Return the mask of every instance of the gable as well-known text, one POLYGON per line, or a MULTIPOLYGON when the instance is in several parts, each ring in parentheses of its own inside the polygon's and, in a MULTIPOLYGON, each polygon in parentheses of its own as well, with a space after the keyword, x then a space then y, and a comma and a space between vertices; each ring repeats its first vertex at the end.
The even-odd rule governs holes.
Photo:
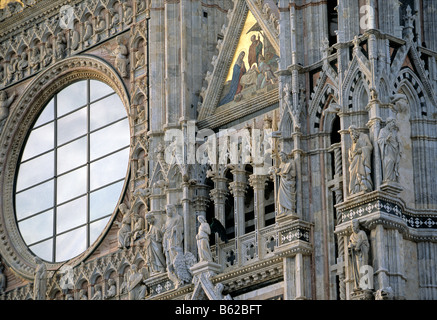
POLYGON ((204 93, 202 105, 199 111, 199 121, 212 116, 219 116, 223 113, 233 113, 233 110, 252 112, 258 111, 260 108, 272 105, 272 99, 278 101, 278 77, 274 74, 278 69, 279 55, 276 44, 277 35, 265 28, 266 22, 263 16, 258 12, 253 13, 258 7, 249 7, 245 0, 241 0, 236 3, 222 43, 218 45, 220 49, 219 55, 213 59, 214 70, 209 78, 208 87, 204 93), (252 111, 248 106, 254 109, 252 111))

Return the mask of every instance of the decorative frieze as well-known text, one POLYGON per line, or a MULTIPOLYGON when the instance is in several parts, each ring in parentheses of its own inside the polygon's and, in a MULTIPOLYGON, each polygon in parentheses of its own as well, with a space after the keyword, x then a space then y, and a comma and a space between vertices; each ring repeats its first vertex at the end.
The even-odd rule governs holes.
POLYGON ((374 196, 368 197, 368 200, 361 201, 352 207, 348 206, 347 207, 345 202, 337 207, 339 215, 339 223, 341 224, 356 219, 379 213, 380 214, 386 214, 390 216, 394 216, 400 218, 408 227, 416 229, 430 229, 437 230, 437 217, 431 214, 416 214, 407 212, 402 205, 384 197, 378 196, 376 192, 374 196))

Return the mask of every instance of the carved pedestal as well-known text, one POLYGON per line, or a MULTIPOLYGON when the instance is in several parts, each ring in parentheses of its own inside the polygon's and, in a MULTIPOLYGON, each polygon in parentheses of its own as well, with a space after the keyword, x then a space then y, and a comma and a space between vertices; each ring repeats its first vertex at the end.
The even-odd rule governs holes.
POLYGON ((307 285, 310 275, 305 272, 309 269, 309 258, 313 250, 310 240, 310 234, 311 224, 300 220, 296 220, 296 216, 285 216, 277 218, 278 228, 278 246, 275 251, 276 255, 283 258, 284 280, 284 300, 302 300, 307 299, 311 296, 310 289, 307 285))
POLYGON ((191 267, 190 269, 193 275, 193 280, 194 288, 190 298, 192 300, 202 300, 206 299, 213 300, 229 300, 233 299, 228 295, 224 297, 222 293, 224 287, 221 283, 213 284, 211 278, 222 272, 223 269, 222 266, 214 262, 204 261, 205 262, 200 262, 191 267))

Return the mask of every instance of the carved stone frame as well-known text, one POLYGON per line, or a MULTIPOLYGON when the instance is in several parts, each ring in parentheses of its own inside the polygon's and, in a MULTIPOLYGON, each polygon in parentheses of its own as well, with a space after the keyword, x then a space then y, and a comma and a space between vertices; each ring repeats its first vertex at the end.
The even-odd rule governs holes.
POLYGON ((278 88, 270 92, 264 93, 254 98, 242 102, 230 109, 226 106, 217 108, 222 91, 226 75, 231 65, 232 59, 235 53, 248 12, 251 10, 257 20, 262 22, 263 28, 267 38, 271 41, 275 49, 279 50, 279 39, 266 24, 263 19, 258 7, 252 1, 242 0, 237 0, 234 4, 234 8, 232 12, 228 26, 222 42, 219 46, 219 53, 214 63, 214 69, 211 74, 210 79, 204 95, 204 99, 197 119, 199 128, 214 128, 224 124, 248 115, 279 102, 278 88))
MULTIPOLYGON (((98 57, 87 55, 79 55, 61 61, 40 73, 23 91, 15 103, 11 106, 10 114, 0 135, 0 195, 0 238, 2 242, 0 249, 0 254, 9 266, 19 275, 28 279, 33 278, 36 265, 34 261, 34 256, 28 248, 21 236, 15 219, 14 196, 14 187, 16 173, 20 152, 25 142, 28 132, 39 114, 55 93, 76 81, 86 79, 98 80, 107 84, 118 94, 123 103, 128 115, 130 97, 127 89, 116 71, 108 64, 98 57)), ((93 252, 109 229, 115 217, 115 211, 109 222, 97 240, 87 250, 77 257, 69 261, 69 265, 77 265, 93 252)), ((60 268, 61 263, 47 263, 47 270, 60 268)), ((126 178, 122 193, 123 195, 128 184, 126 178)), ((130 169, 128 167, 127 176, 130 169)))

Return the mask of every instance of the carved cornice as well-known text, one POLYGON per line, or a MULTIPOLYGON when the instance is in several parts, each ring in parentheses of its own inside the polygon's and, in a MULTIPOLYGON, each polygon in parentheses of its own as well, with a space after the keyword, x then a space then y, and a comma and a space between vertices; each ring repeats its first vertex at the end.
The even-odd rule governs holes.
POLYGON ((339 223, 336 228, 336 233, 340 235, 345 233, 350 224, 353 219, 358 219, 364 221, 368 228, 373 228, 377 225, 382 225, 386 228, 394 228, 399 230, 405 237, 415 241, 433 241, 437 240, 437 216, 434 210, 427 210, 415 211, 406 208, 404 203, 395 197, 380 191, 379 190, 350 199, 336 206, 338 211, 339 223))
MULTIPOLYGON (((29 250, 21 237, 15 220, 14 199, 14 187, 16 168, 19 159, 20 151, 24 145, 27 134, 40 111, 48 102, 54 94, 73 82, 82 79, 93 79, 101 81, 111 86, 120 97, 126 109, 130 106, 128 93, 122 81, 113 68, 99 58, 86 55, 82 55, 62 60, 38 75, 25 89, 11 111, 0 137, 1 146, 0 155, 0 181, 1 195, 0 236, 2 240, 2 246, 0 246, 0 253, 11 267, 21 276, 27 279, 33 278, 35 266, 33 254, 29 250)), ((70 263, 82 260, 89 256, 109 229, 110 222, 95 244, 70 263)), ((48 270, 58 268, 59 264, 47 264, 48 270)), ((116 217, 114 213, 111 222, 116 217)))

